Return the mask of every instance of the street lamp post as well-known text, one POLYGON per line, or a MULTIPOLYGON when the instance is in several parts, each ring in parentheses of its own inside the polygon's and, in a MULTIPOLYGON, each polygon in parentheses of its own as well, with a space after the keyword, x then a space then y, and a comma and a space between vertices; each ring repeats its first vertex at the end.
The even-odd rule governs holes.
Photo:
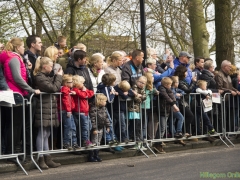
POLYGON ((144 52, 144 58, 143 65, 145 68, 145 61, 147 57, 146 44, 146 25, 145 10, 145 0, 140 0, 140 14, 141 30, 141 48, 144 52))

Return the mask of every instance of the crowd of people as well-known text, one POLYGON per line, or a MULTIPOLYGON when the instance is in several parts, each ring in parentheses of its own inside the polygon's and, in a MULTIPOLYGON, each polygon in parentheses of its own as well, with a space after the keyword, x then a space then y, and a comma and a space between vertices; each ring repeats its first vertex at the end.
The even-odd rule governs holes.
MULTIPOLYGON (((58 148, 60 149, 77 150, 83 147, 88 148, 101 145, 103 137, 107 144, 114 145, 121 151, 122 147, 117 144, 122 143, 127 143, 131 141, 141 143, 145 140, 160 139, 166 136, 176 138, 176 143, 186 144, 181 138, 204 134, 217 135, 218 120, 210 119, 208 112, 204 112, 201 105, 202 101, 211 99, 212 93, 230 93, 235 97, 240 94, 240 71, 227 60, 223 60, 220 71, 215 71, 214 62, 209 58, 198 57, 194 58, 188 52, 182 51, 175 57, 168 49, 160 61, 156 50, 152 48, 147 49, 147 58, 144 65, 144 51, 137 49, 128 54, 121 50, 114 51, 107 59, 102 53, 95 53, 88 58, 86 45, 80 43, 68 50, 66 46, 67 39, 63 36, 58 37, 58 42, 42 51, 42 43, 40 37, 32 35, 26 38, 27 51, 25 51, 23 39, 13 37, 5 46, 0 42, 0 90, 13 90, 16 104, 13 108, 13 115, 10 107, 2 107, 2 153, 7 154, 22 152, 23 146, 21 142, 23 122, 23 114, 25 114, 26 154, 30 154, 30 126, 34 126, 33 143, 35 151, 49 151, 49 137, 53 135, 52 149, 58 148), (36 94, 32 97, 32 121, 30 121, 29 108, 24 109, 20 106, 23 102, 22 96, 29 100, 32 94, 36 94), (58 142, 61 137, 60 122, 63 126, 62 148, 58 142), (195 92, 202 94, 189 99, 189 94, 195 92), (190 63, 190 58, 194 59, 194 69, 190 63), (195 111, 192 107, 192 101, 196 104, 195 111), (50 94, 61 92, 61 96, 50 94), (53 126, 55 134, 50 130, 53 126)), ((57 167, 61 164, 53 162, 49 154, 41 155, 38 160, 40 168, 57 167)), ((233 118, 227 119, 227 131, 233 131, 238 129, 238 114, 228 113, 233 118)), ((89 150, 89 162, 101 162, 99 155, 99 150, 89 150)), ((159 141, 153 145, 161 153, 166 153, 163 149, 164 142, 159 141)), ((216 140, 212 135, 206 139, 210 141, 216 140)), ((221 108, 217 107, 219 112, 221 108)))

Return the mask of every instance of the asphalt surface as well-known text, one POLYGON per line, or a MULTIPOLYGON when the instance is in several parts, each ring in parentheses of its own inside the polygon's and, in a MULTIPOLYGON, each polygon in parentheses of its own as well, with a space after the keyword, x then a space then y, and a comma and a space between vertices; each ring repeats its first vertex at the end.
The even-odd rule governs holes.
POLYGON ((141 156, 127 158, 108 160, 98 163, 83 163, 75 165, 67 165, 59 167, 60 168, 46 170, 41 173, 37 170, 28 171, 29 176, 26 176, 23 172, 0 174, 0 180, 11 179, 23 179, 30 180, 28 179, 41 180, 75 180, 79 179, 84 180, 92 180, 96 179, 101 180, 107 180, 111 179, 120 180, 140 180, 144 179, 159 180, 183 180, 218 179, 240 179, 240 144, 236 144, 234 148, 228 148, 225 146, 220 146, 208 148, 194 149, 183 151, 172 152, 165 154, 159 154, 156 158, 152 155, 148 158, 141 156))

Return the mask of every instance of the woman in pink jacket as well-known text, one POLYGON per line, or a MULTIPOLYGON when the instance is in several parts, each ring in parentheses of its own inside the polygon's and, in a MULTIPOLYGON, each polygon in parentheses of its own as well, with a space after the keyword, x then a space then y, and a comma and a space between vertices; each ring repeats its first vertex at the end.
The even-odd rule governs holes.
MULTIPOLYGON (((22 55, 24 54, 24 42, 19 38, 12 38, 6 45, 4 51, 0 55, 0 62, 2 65, 4 70, 4 74, 7 83, 10 89, 14 92, 16 92, 14 95, 15 102, 17 105, 21 105, 23 102, 21 95, 23 96, 27 96, 32 93, 40 94, 40 90, 34 90, 27 84, 28 78, 27 70, 25 65, 23 61, 22 55)), ((18 153, 22 151, 22 147, 20 142, 21 140, 21 133, 23 122, 23 106, 15 106, 13 109, 13 118, 11 115, 11 108, 6 109, 10 112, 6 114, 10 117, 6 117, 7 121, 6 124, 7 148, 6 152, 8 153, 18 153), (13 133, 14 138, 12 136, 11 123, 13 121, 13 133), (14 145, 13 149, 14 151, 12 152, 12 138, 13 138, 13 146, 14 145), (11 117, 14 120, 11 122, 11 117)), ((28 63, 28 65, 31 69, 31 63, 28 63)))

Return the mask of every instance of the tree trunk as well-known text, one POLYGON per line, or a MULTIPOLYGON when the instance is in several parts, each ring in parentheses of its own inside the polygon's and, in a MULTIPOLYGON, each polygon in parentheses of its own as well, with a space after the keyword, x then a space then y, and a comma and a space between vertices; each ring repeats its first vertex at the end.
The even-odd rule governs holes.
POLYGON ((231 11, 231 0, 215 0, 215 18, 216 38, 216 61, 218 69, 220 69, 222 61, 224 60, 228 60, 232 62, 234 65, 234 43, 232 33, 231 11))
POLYGON ((77 4, 76 0, 69 0, 70 14, 70 47, 72 47, 76 44, 74 44, 76 39, 76 14, 77 4))
POLYGON ((193 43, 194 56, 196 57, 198 56, 209 57, 209 51, 208 46, 209 38, 209 34, 207 30, 205 20, 203 11, 203 7, 202 0, 188 0, 188 7, 190 24, 193 43))
MULTIPOLYGON (((42 29, 43 27, 41 21, 37 15, 36 17, 36 35, 40 37, 42 36, 42 29)), ((34 3, 37 10, 38 8, 38 12, 42 20, 43 12, 43 11, 40 4, 42 4, 43 7, 43 4, 44 0, 35 0, 34 3)))

